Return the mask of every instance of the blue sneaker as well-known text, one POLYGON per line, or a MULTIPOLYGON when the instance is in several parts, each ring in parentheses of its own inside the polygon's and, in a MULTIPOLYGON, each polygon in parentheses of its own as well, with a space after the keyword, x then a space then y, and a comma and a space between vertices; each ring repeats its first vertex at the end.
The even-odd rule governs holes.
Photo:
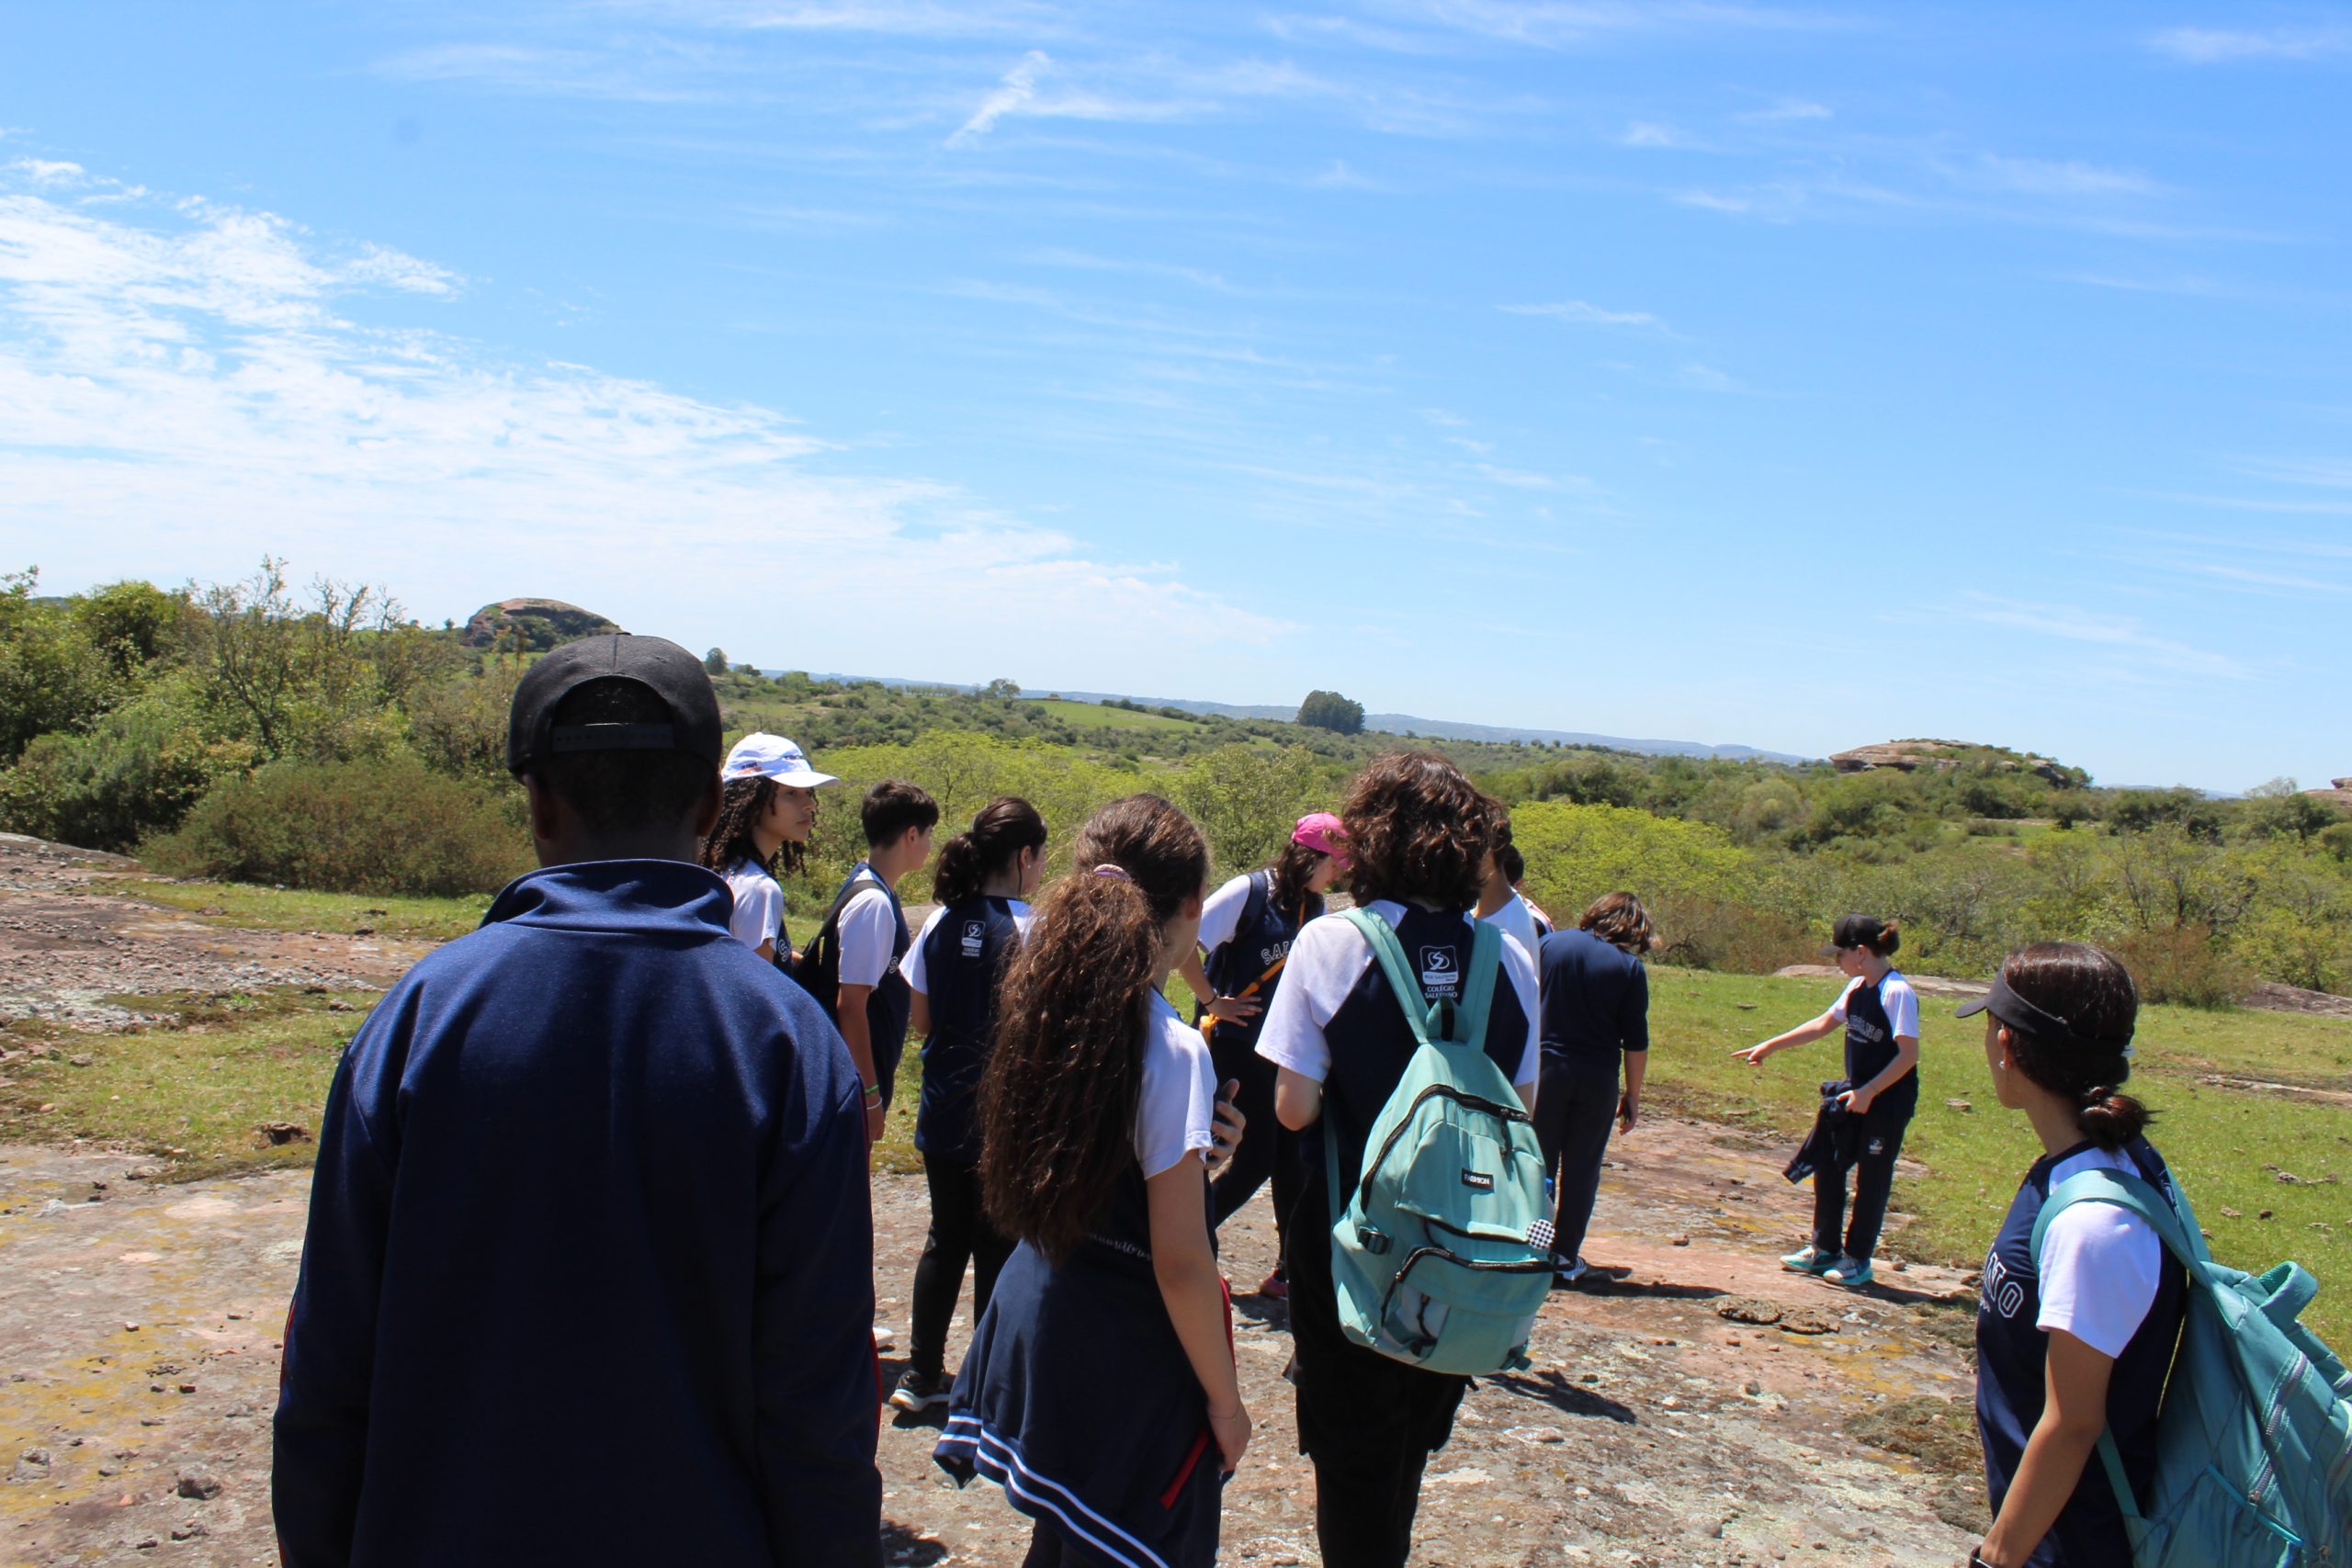
POLYGON ((1782 1256, 1781 1261, 1783 1268, 1790 1271, 1818 1276, 1824 1275, 1840 1260, 1838 1254, 1809 1244, 1798 1252, 1782 1256))
POLYGON ((1850 1289, 1871 1284, 1874 1276, 1870 1259, 1846 1256, 1839 1258, 1819 1275, 1825 1281, 1833 1285, 1850 1289))

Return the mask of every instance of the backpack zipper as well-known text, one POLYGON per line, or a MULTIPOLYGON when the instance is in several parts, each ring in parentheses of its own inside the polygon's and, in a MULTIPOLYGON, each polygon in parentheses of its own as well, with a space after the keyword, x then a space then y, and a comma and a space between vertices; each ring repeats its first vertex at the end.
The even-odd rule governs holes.
POLYGON ((1374 1158, 1366 1163, 1354 1198, 1359 1206, 1365 1201, 1373 1177, 1405 1134, 1416 1111, 1426 1101, 1435 1096, 1453 1100, 1466 1108, 1490 1114, 1507 1123, 1515 1121, 1532 1124, 1532 1116, 1523 1110, 1510 1108, 1445 1084, 1433 1084, 1423 1089, 1408 1107, 1379 1148, 1374 1158))

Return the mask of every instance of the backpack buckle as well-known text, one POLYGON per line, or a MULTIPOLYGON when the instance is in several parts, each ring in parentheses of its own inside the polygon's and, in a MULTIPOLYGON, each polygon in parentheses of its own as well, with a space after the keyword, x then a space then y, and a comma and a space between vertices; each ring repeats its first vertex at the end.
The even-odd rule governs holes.
POLYGON ((1392 1245, 1391 1238, 1378 1230, 1367 1226, 1358 1225, 1357 1230, 1358 1242, 1363 1250, 1375 1256, 1384 1255, 1389 1251, 1392 1245))

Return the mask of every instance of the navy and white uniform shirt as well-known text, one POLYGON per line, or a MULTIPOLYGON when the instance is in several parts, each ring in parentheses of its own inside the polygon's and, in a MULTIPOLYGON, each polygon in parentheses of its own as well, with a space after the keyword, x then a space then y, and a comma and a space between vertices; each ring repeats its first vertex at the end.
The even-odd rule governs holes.
MULTIPOLYGON (((1237 997, 1254 985, 1253 998, 1268 1003, 1283 979, 1276 966, 1285 964, 1293 944, 1307 921, 1323 912, 1324 899, 1311 894, 1286 909, 1272 896, 1272 873, 1263 869, 1229 879, 1205 899, 1197 942, 1205 953, 1203 969, 1217 995, 1237 997)), ((1250 1020, 1217 1022, 1212 1040, 1219 1050, 1250 1047, 1265 1018, 1262 1012, 1250 1020)))
MULTIPOLYGON (((1416 1050, 1410 1026, 1363 934, 1347 919, 1329 915, 1308 922, 1293 945, 1282 985, 1268 1010, 1257 1054, 1325 1086, 1325 1116, 1306 1133, 1303 1152, 1313 1190, 1323 1185, 1325 1128, 1339 1136, 1341 1169, 1360 1169, 1364 1140, 1416 1050)), ((1513 1085, 1532 1086, 1539 1079, 1538 1001, 1534 965, 1527 951, 1506 931, 1487 1021, 1486 1052, 1513 1085)), ((1392 926, 1429 1001, 1459 997, 1475 935, 1470 917, 1461 911, 1434 911, 1384 899, 1363 906, 1392 926)))
MULTIPOLYGON (((2104 1151, 2086 1142, 2035 1162, 2021 1185, 1985 1258, 1977 1321, 1977 1416, 1992 1505, 1998 1509, 2045 1405, 2048 1334, 2062 1329, 2114 1360, 2108 1393, 2108 1423, 2135 1489, 2144 1489, 2153 1475, 2156 1418, 2185 1308, 2185 1276, 2145 1220, 2110 1203, 2077 1203, 2054 1218, 2035 1258, 2031 1239, 2042 1206, 2054 1188, 2081 1170, 2106 1168, 2138 1175, 2169 1195, 2173 1185, 2162 1158, 2143 1138, 2120 1150, 2104 1151)), ((2051 1532, 2028 1560, 2032 1568, 2130 1568, 2131 1554, 2105 1467, 2094 1454, 2051 1532)))
POLYGON ((901 969, 911 993, 927 998, 931 1031, 922 1047, 922 1082, 916 1125, 916 1145, 925 1155, 972 1163, 980 1154, 976 1096, 988 1058, 1003 977, 1034 918, 1029 905, 1016 898, 977 895, 931 913, 908 952, 901 969))
MULTIPOLYGON (((1897 1059, 1897 1036, 1919 1037, 1919 1006, 1916 990, 1899 972, 1890 969, 1875 987, 1859 976, 1850 980, 1826 1016, 1845 1027, 1845 1069, 1847 1080, 1857 1089, 1871 1081, 1897 1059)), ((1918 1095, 1918 1072, 1916 1066, 1880 1095, 1871 1109, 1870 1115, 1907 1121, 1916 1110, 1918 1095)))

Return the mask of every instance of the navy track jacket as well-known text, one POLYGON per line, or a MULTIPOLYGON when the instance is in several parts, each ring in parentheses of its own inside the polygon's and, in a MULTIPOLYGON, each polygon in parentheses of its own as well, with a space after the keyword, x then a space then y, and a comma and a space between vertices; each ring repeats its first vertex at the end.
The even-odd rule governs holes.
POLYGON ((622 861, 549 867, 509 885, 476 931, 424 959, 383 998, 344 1055, 326 1108, 275 1433, 274 1507, 288 1568, 495 1562, 874 1565, 880 1562, 871 1220, 861 1085, 837 1032, 806 993, 729 933, 729 893, 718 876, 684 862, 622 861))

